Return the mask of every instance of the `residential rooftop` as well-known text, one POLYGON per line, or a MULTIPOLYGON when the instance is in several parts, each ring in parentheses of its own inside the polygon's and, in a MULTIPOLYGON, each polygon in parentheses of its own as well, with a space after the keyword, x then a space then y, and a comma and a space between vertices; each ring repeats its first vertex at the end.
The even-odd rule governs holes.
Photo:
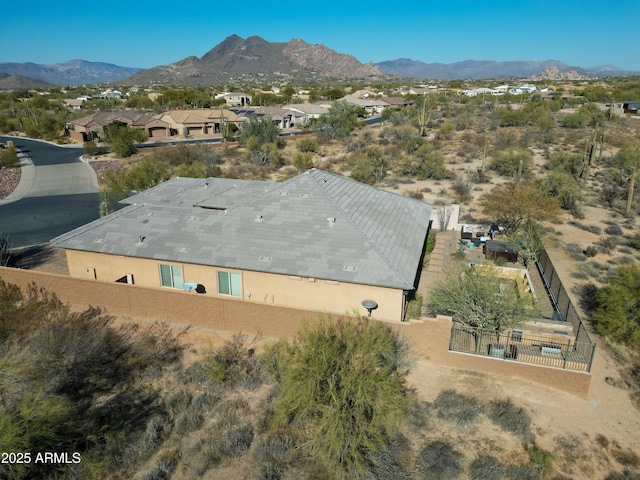
POLYGON ((67 249, 271 273, 414 290, 431 215, 431 206, 421 201, 378 189, 325 171, 311 169, 283 182, 254 181, 213 178, 204 179, 176 178, 124 200, 125 208, 53 239, 51 244, 67 249))

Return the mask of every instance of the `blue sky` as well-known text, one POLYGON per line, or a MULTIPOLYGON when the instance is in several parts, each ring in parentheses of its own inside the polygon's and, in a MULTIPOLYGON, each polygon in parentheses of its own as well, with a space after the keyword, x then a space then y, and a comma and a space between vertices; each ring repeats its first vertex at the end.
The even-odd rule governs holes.
POLYGON ((610 64, 628 70, 640 71, 640 30, 636 24, 640 15, 640 0, 464 1, 432 0, 395 2, 304 1, 180 2, 105 2, 32 0, 25 9, 12 8, 14 12, 0 24, 0 62, 32 62, 42 64, 62 63, 74 59, 112 63, 121 66, 146 68, 175 62, 192 55, 200 57, 232 33, 245 38, 255 34, 271 42, 286 42, 293 38, 301 38, 309 43, 321 43, 341 53, 352 54, 363 63, 408 58, 429 63, 452 63, 469 59, 506 61, 521 60, 542 61, 552 59, 576 66, 587 67, 610 64))

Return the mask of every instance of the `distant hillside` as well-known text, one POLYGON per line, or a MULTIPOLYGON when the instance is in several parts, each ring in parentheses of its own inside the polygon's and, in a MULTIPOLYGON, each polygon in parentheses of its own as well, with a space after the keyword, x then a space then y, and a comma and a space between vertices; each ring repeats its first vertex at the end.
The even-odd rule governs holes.
POLYGON ((232 34, 200 58, 191 56, 177 62, 141 71, 126 80, 126 84, 157 84, 168 85, 177 84, 189 86, 226 83, 235 79, 261 79, 330 78, 380 80, 388 77, 379 68, 372 64, 362 64, 354 56, 339 53, 320 44, 312 45, 301 39, 294 39, 286 43, 276 42, 269 42, 255 35, 245 39, 232 34))
MULTIPOLYGON (((67 86, 89 84, 112 83, 128 77, 138 72, 139 68, 120 67, 112 64, 97 62, 90 62, 82 60, 72 60, 63 64, 42 65, 33 63, 0 63, 0 71, 14 75, 19 75, 46 82, 50 85, 67 86)), ((38 85, 30 84, 29 87, 38 85)))
POLYGON ((511 77, 526 78, 541 74, 547 67, 555 67, 560 72, 573 72, 586 77, 603 76, 630 75, 635 73, 622 70, 614 66, 595 67, 588 69, 569 65, 556 60, 549 60, 540 62, 532 61, 511 61, 507 62, 467 60, 450 64, 434 63, 429 64, 405 58, 382 62, 375 64, 383 71, 388 74, 414 78, 451 80, 470 79, 486 79, 502 77, 511 77))
POLYGON ((39 79, 35 79, 19 75, 14 75, 3 72, 0 71, 0 89, 13 89, 36 88, 45 88, 53 86, 52 84, 39 79))

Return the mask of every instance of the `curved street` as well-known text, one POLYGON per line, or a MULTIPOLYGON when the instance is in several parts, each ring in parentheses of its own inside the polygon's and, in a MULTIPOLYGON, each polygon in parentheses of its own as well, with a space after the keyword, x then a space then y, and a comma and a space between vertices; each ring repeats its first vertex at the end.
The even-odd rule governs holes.
POLYGON ((81 161, 82 147, 76 146, 59 146, 46 142, 23 138, 1 136, 0 142, 12 141, 20 153, 22 168, 20 183, 13 193, 0 202, 0 234, 8 236, 11 248, 20 248, 29 246, 46 244, 54 237, 98 218, 100 200, 98 183, 95 173, 89 165, 81 161))

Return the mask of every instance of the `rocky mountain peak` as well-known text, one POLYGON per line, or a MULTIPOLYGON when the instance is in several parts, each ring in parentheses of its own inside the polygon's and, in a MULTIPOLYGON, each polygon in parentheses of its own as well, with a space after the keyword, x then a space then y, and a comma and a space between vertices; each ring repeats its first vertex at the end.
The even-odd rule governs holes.
POLYGON ((537 81, 542 80, 550 80, 554 81, 563 80, 580 80, 586 78, 574 70, 563 72, 561 72, 557 66, 546 66, 540 74, 534 75, 530 78, 537 81))

